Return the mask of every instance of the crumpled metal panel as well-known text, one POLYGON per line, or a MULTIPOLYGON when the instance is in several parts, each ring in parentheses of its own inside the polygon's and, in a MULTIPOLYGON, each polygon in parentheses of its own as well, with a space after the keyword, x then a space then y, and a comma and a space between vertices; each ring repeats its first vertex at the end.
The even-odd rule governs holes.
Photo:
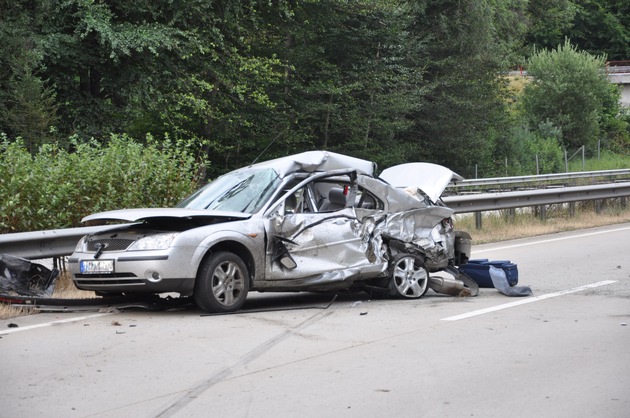
POLYGON ((390 212, 396 212, 413 208, 417 208, 421 203, 407 195, 402 189, 396 189, 385 183, 381 180, 365 176, 359 176, 356 181, 358 185, 364 187, 373 192, 377 197, 385 202, 387 211, 390 212))
POLYGON ((377 227, 378 223, 382 222, 386 217, 386 213, 380 213, 380 214, 359 217, 362 221, 358 226, 357 234, 362 237, 361 248, 370 263, 381 262, 387 261, 386 250, 383 244, 383 238, 377 227))
POLYGON ((51 296, 53 291, 55 282, 59 275, 59 270, 56 269, 50 270, 43 265, 37 264, 25 259, 5 254, 0 254, 0 293, 8 295, 13 295, 39 297, 47 297, 51 296))
POLYGON ((450 208, 435 206, 437 207, 422 208, 398 213, 388 214, 386 220, 381 226, 382 232, 388 236, 406 242, 412 242, 431 238, 431 232, 442 220, 451 216, 453 212, 450 208))
POLYGON ((322 219, 320 214, 299 214, 284 216, 277 216, 272 219, 272 232, 276 240, 281 242, 283 252, 288 252, 295 262, 295 268, 286 268, 280 263, 273 263, 267 276, 273 280, 283 280, 287 286, 296 285, 321 285, 369 275, 375 277, 386 270, 388 256, 385 240, 395 239, 416 248, 426 254, 429 264, 438 265, 454 256, 454 248, 446 243, 453 232, 445 229, 441 221, 451 215, 453 211, 447 207, 434 206, 402 212, 394 213, 347 208, 322 219))
POLYGON ((282 178, 290 173, 297 171, 311 172, 318 171, 327 171, 341 169, 346 169, 350 167, 369 175, 373 175, 376 165, 372 162, 344 155, 326 151, 310 151, 255 164, 244 169, 272 167, 282 178))
POLYGON ((416 248, 426 255, 427 266, 431 268, 446 265, 454 256, 454 245, 450 244, 454 239, 454 231, 451 226, 446 227, 440 222, 451 215, 453 211, 445 207, 436 206, 397 213, 389 214, 384 222, 379 225, 376 235, 382 235, 389 238, 398 240, 416 248))
MULTIPOLYGON (((371 244, 362 222, 357 219, 353 208, 347 208, 322 219, 321 214, 298 214, 274 217, 271 221, 271 231, 276 240, 280 240, 296 263, 297 267, 293 269, 284 268, 278 263, 269 266, 268 278, 272 280, 286 280, 287 285, 293 282, 304 284, 319 284, 345 280, 367 272, 378 274, 386 268, 386 262, 379 256, 374 256, 374 251, 368 252, 368 248, 371 244)), ((278 245, 275 241, 271 245, 278 245)))

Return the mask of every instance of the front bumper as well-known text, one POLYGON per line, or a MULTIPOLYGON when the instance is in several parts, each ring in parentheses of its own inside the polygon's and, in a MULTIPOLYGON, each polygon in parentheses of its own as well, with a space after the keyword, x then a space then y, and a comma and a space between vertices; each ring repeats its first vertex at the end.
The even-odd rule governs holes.
POLYGON ((103 252, 97 260, 106 262, 111 261, 113 265, 112 271, 103 272, 81 272, 81 262, 94 260, 94 252, 75 252, 68 260, 69 271, 77 288, 84 290, 88 290, 108 292, 143 292, 150 293, 177 292, 181 294, 188 294, 192 293, 197 270, 191 263, 196 248, 184 247, 172 247, 167 250, 161 251, 127 251, 103 252))

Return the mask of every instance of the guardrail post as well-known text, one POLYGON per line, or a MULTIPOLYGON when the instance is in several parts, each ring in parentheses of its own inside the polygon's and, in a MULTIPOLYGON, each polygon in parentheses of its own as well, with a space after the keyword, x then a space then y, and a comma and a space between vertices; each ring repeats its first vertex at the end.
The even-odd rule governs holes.
POLYGON ((627 205, 627 198, 624 196, 623 196, 620 198, 621 206, 623 209, 626 209, 627 205))
POLYGON ((534 209, 535 217, 541 218, 540 219, 541 221, 545 221, 546 219, 546 206, 544 205, 538 205, 540 206, 535 206, 534 209))
POLYGON ((476 229, 478 230, 482 229, 482 212, 475 212, 475 221, 476 229))
POLYGON ((506 219, 508 223, 513 223, 515 220, 516 213, 516 209, 514 208, 509 208, 506 213, 506 219))
POLYGON ((575 216, 576 206, 575 202, 569 202, 568 205, 569 211, 569 215, 570 217, 574 217, 575 216))
POLYGON ((595 210, 596 214, 600 214, 602 210, 602 201, 601 199, 597 199, 596 201, 595 199, 595 210))

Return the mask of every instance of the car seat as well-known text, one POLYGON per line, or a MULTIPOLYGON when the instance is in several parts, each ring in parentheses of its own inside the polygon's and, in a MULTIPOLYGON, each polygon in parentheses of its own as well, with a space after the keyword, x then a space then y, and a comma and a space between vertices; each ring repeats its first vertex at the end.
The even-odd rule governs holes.
POLYGON ((328 200, 324 202, 320 208, 320 211, 333 211, 342 209, 346 207, 347 203, 346 197, 343 188, 334 188, 330 189, 328 196, 328 200))

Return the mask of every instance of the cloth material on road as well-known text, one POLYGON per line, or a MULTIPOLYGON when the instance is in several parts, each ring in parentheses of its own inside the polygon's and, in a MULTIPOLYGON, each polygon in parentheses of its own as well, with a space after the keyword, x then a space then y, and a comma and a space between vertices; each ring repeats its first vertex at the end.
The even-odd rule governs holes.
POLYGON ((494 286, 498 291, 507 296, 529 296, 533 294, 531 288, 527 286, 516 286, 510 287, 505 271, 503 269, 494 267, 495 266, 489 266, 489 272, 494 286))

